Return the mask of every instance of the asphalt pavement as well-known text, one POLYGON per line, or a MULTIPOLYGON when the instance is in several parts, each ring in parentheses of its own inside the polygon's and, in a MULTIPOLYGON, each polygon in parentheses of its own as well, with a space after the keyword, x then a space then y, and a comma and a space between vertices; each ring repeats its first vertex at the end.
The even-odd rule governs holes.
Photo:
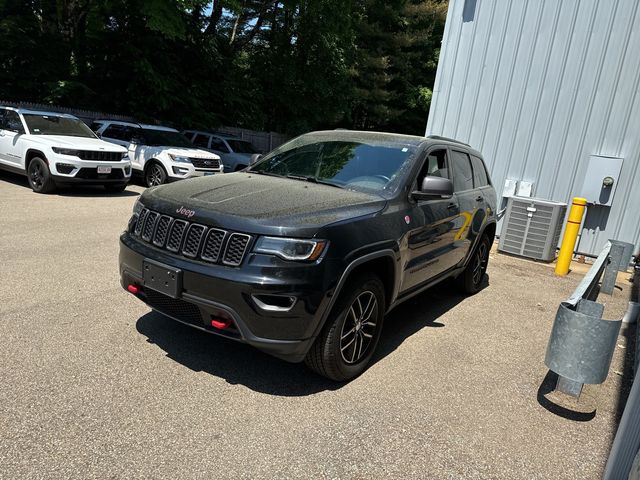
MULTIPOLYGON (((444 284, 402 305, 386 317, 382 340, 373 364, 362 376, 345 385, 328 382, 299 365, 289 364, 235 342, 198 331, 158 315, 120 288, 118 277, 118 240, 142 187, 130 186, 121 194, 109 194, 99 188, 68 190, 52 195, 33 194, 22 177, 0 173, 0 479, 264 478, 598 479, 604 467, 620 410, 619 397, 630 346, 621 335, 607 383, 587 388, 574 413, 551 412, 546 395, 551 380, 542 360, 557 306, 578 284, 579 274, 558 279, 550 266, 492 253, 487 287, 467 299, 444 284)), ((605 317, 620 317, 626 305, 627 286, 607 301, 605 317)))

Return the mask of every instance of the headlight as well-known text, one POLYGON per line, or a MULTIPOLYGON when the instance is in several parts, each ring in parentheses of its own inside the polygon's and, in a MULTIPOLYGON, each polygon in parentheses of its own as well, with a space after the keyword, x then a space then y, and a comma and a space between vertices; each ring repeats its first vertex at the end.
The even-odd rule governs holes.
POLYGON ((179 163, 191 163, 191 161, 189 157, 177 155, 169 154, 169 156, 172 160, 173 161, 179 163))
POLYGON ((326 247, 327 242, 323 240, 308 240, 273 237, 261 237, 257 242, 254 251, 258 253, 274 254, 286 260, 302 261, 305 260, 313 261, 318 259, 326 247))
POLYGON ((142 210, 144 207, 144 206, 140 200, 139 198, 138 198, 135 203, 133 209, 133 214, 138 215, 139 215, 142 210))
POLYGON ((74 149, 69 149, 56 147, 52 147, 52 150, 57 154, 76 156, 78 155, 78 151, 74 149))
POLYGON ((122 154, 121 160, 127 160, 129 156, 129 155, 128 151, 124 152, 122 154))

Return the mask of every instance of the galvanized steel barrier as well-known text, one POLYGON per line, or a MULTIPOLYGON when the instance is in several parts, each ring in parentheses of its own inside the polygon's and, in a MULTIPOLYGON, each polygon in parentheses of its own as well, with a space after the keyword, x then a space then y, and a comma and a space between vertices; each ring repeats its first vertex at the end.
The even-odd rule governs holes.
POLYGON ((633 245, 625 242, 611 240, 605 247, 587 274, 570 297, 559 306, 550 337, 544 362, 550 370, 558 374, 556 390, 578 398, 585 384, 600 384, 606 379, 615 347, 622 320, 602 320, 604 306, 596 301, 600 292, 609 294, 613 293, 618 271, 625 271, 631 258, 633 245))

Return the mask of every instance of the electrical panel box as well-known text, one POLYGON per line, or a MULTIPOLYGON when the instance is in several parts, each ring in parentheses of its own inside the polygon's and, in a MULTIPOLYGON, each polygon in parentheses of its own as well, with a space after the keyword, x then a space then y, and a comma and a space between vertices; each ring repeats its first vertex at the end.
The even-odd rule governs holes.
POLYGON ((524 181, 520 181, 518 185, 516 196, 521 197, 531 197, 533 192, 533 183, 531 182, 524 181))
POLYGON ((588 203, 603 206, 611 206, 620 176, 623 162, 623 158, 592 155, 590 158, 587 170, 584 179, 581 194, 586 199, 588 203))
POLYGON ((567 208, 567 204, 534 198, 513 197, 509 199, 499 242, 498 250, 503 252, 549 262, 554 260, 567 208))
POLYGON ((506 178, 502 196, 508 198, 515 196, 518 183, 518 180, 507 179, 506 178))

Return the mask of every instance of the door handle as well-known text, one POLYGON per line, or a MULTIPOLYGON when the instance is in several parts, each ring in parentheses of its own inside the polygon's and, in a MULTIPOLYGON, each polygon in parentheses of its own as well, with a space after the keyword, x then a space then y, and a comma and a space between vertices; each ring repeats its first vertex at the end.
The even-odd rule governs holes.
POLYGON ((457 204, 453 203, 449 203, 447 207, 448 209, 452 209, 457 208, 457 204))
POLYGON ((476 196, 476 201, 479 202, 483 201, 483 197, 482 196, 478 196, 477 198, 476 196))

